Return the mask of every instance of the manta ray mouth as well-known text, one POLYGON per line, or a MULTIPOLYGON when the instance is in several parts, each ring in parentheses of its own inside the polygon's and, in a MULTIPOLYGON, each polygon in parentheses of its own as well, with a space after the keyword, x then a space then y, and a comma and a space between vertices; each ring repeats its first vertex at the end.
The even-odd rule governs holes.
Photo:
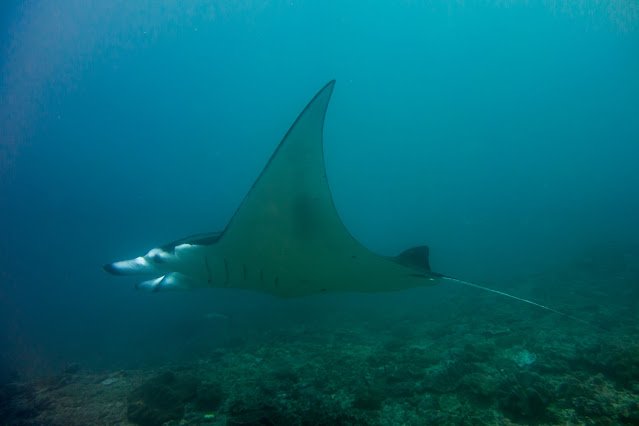
POLYGON ((188 277, 178 272, 174 272, 152 279, 140 282, 136 286, 137 289, 150 291, 171 290, 188 290, 194 287, 194 285, 188 277))

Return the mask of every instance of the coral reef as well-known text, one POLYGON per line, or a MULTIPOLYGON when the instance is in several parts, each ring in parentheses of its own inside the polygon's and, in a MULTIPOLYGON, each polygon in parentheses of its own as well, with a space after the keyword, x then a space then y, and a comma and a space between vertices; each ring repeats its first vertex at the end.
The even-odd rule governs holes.
MULTIPOLYGON (((522 310, 520 305, 496 302, 488 297, 437 303, 405 309, 400 313, 336 318, 256 332, 259 336, 244 335, 242 341, 230 336, 232 343, 188 364, 126 371, 92 372, 73 366, 56 376, 36 381, 15 382, 0 387, 0 423, 15 425, 84 425, 88 424, 187 425, 420 425, 424 424, 521 425, 581 424, 588 425, 639 424, 639 325, 632 321, 609 322, 605 331, 599 326, 589 326, 544 312, 522 310)), ((564 292, 579 287, 583 317, 596 295, 589 294, 583 277, 573 285, 563 276, 564 292)), ((527 281, 522 290, 556 280, 557 272, 527 281)), ((606 317, 620 317, 629 307, 608 302, 606 317)), ((587 318, 593 322, 602 317, 597 312, 587 318)), ((599 294, 594 283, 590 290, 599 294)))

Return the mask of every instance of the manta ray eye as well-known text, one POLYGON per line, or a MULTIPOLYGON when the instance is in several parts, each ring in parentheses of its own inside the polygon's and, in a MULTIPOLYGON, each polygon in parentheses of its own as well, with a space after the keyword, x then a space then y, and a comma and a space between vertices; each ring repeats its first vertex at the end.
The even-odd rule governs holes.
POLYGON ((161 264, 164 263, 164 259, 162 258, 161 254, 157 253, 153 255, 152 254, 151 259, 152 261, 157 264, 161 264))
POLYGON ((153 248, 147 253, 146 258, 152 262, 156 264, 161 264, 165 263, 169 259, 171 255, 167 252, 164 250, 160 248, 153 248))

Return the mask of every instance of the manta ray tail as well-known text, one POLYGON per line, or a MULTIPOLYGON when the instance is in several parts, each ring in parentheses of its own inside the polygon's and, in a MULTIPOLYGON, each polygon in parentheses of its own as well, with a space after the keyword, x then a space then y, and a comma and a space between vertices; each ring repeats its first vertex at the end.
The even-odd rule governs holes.
POLYGON ((591 323, 585 320, 536 302, 507 293, 487 287, 471 282, 447 276, 442 276, 441 279, 457 283, 484 291, 489 292, 529 304, 544 310, 549 311, 554 313, 588 325, 592 325, 591 323))

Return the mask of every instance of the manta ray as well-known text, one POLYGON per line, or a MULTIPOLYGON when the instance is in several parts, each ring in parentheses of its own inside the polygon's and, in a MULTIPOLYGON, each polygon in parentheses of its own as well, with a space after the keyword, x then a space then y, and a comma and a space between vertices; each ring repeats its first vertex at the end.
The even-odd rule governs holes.
POLYGON ((104 270, 115 275, 142 275, 151 278, 138 283, 137 288, 155 291, 209 287, 253 290, 285 298, 297 297, 329 292, 377 292, 394 291, 452 281, 515 299, 559 314, 566 315, 546 306, 493 289, 435 272, 430 267, 428 245, 407 248, 396 256, 378 255, 364 246, 353 237, 341 220, 336 209, 326 175, 323 147, 323 130, 326 113, 335 83, 333 79, 316 94, 299 115, 281 141, 223 231, 190 236, 152 249, 142 256, 105 265, 104 270))

